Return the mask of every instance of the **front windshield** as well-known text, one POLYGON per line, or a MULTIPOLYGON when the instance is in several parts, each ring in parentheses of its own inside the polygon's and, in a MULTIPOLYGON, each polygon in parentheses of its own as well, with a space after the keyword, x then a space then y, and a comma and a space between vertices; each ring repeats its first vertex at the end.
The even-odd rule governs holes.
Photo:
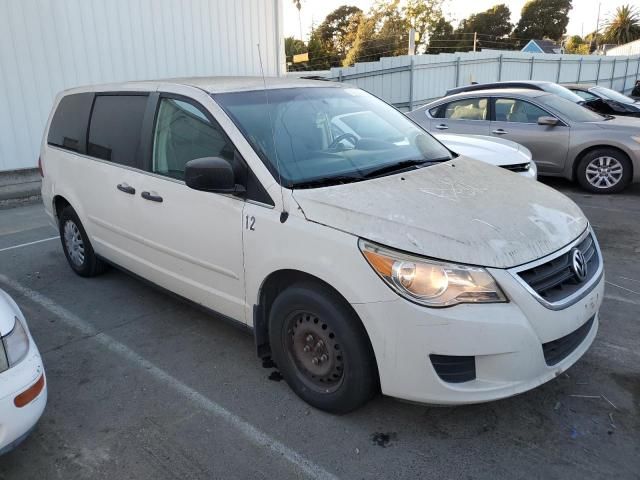
POLYGON ((545 90, 549 92, 559 96, 565 99, 575 103, 580 103, 584 102, 584 99, 564 86, 552 83, 550 83, 546 86, 545 90))
POLYGON ((556 113, 568 120, 576 122, 595 122, 604 120, 606 118, 582 106, 555 95, 544 95, 536 99, 558 112, 556 113))
POLYGON ((346 183, 385 173, 393 173, 395 167, 402 169, 430 162, 451 160, 451 153, 440 143, 397 110, 373 96, 357 88, 315 87, 302 87, 217 94, 213 96, 239 128, 273 174, 285 186, 292 188, 318 184, 346 183))
POLYGON ((636 102, 633 99, 613 90, 603 87, 593 87, 590 91, 596 93, 602 97, 622 103, 631 104, 636 102))

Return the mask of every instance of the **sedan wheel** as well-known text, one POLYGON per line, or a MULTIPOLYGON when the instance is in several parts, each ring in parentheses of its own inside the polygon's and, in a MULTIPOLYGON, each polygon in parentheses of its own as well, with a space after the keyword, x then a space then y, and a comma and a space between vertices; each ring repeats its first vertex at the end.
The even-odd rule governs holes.
POLYGON ((606 189, 616 186, 622 179, 624 170, 622 164, 615 158, 607 156, 602 156, 594 159, 587 165, 586 172, 587 181, 595 188, 606 188, 606 189))
POLYGON ((627 156, 622 152, 618 150, 610 148, 601 148, 589 152, 581 158, 580 162, 576 170, 576 176, 578 181, 583 188, 595 193, 616 193, 621 191, 630 183, 632 175, 631 164, 627 156))

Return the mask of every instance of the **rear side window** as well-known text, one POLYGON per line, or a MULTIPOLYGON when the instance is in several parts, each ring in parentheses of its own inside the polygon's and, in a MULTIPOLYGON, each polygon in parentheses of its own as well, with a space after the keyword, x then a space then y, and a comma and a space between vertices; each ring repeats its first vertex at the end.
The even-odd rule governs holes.
POLYGON ((142 157, 141 152, 142 146, 141 133, 148 97, 144 95, 96 95, 89 128, 89 139, 87 153, 94 157, 130 167, 142 168, 142 157))
POLYGON ((463 100, 455 101, 447 104, 444 110, 444 114, 442 117, 452 120, 486 120, 488 116, 488 98, 469 98, 463 100))
POLYGON ((79 153, 86 153, 86 136, 88 123, 94 96, 93 92, 68 95, 62 98, 53 116, 50 126, 47 139, 48 144, 79 153))

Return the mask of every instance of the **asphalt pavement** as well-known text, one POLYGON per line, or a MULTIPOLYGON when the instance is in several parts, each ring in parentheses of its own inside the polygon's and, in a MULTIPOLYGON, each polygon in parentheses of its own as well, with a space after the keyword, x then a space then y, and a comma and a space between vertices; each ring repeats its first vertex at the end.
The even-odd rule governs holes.
POLYGON ((588 353, 563 375, 534 390, 509 399, 484 404, 449 408, 414 405, 380 396, 355 413, 337 417, 314 409, 297 398, 273 368, 257 360, 252 337, 244 331, 115 269, 91 280, 77 277, 67 265, 55 229, 49 225, 40 203, 0 209, 0 284, 21 306, 44 359, 50 397, 45 413, 33 434, 19 448, 0 458, 0 479, 188 479, 235 478, 278 479, 299 478, 544 479, 640 478, 640 184, 617 196, 588 195, 563 180, 545 181, 568 195, 581 206, 595 228, 604 254, 607 284, 598 336, 588 353))

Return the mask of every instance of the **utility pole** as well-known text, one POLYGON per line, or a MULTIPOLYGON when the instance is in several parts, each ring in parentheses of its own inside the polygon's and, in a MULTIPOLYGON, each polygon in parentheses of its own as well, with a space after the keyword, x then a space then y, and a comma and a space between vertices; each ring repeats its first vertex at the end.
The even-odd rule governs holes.
POLYGON ((477 32, 474 32, 473 47, 473 52, 476 52, 477 50, 477 32))
POLYGON ((597 51, 599 46, 598 43, 599 24, 600 18, 601 7, 601 3, 599 1, 598 8, 597 19, 595 37, 596 47, 596 51, 597 51))
POLYGON ((408 50, 408 55, 411 55, 409 56, 415 55, 415 37, 416 32, 414 27, 412 26, 410 29, 409 33, 408 50))

